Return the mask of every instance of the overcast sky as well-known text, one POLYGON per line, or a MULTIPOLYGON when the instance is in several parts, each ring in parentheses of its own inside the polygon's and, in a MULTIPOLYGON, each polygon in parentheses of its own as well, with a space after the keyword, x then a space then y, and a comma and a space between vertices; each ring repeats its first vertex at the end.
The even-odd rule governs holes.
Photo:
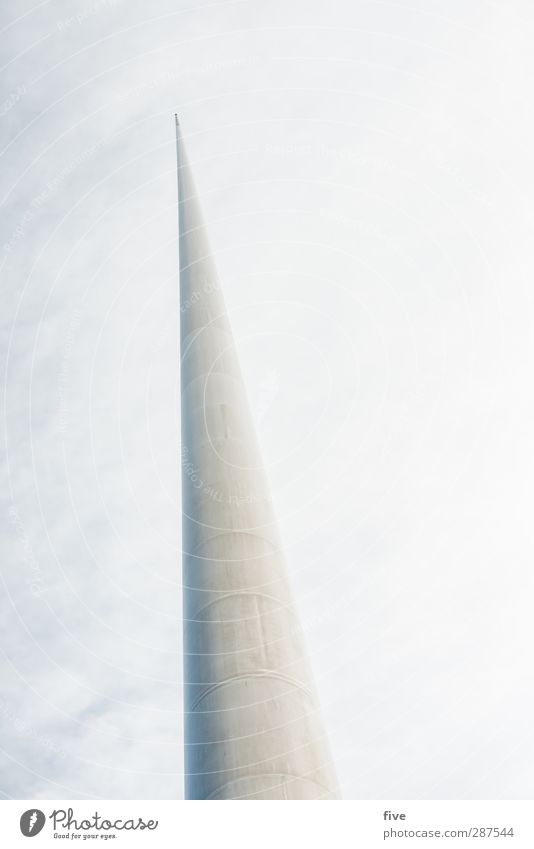
POLYGON ((529 798, 534 792, 532 613, 534 418, 532 306, 534 251, 533 4, 524 0, 368 0, 236 0, 203 3, 199 0, 6 0, 2 3, 1 224, 3 429, 7 446, 1 481, 0 788, 6 798, 174 798, 182 794, 178 299, 174 114, 177 110, 202 201, 253 407, 343 792, 347 798, 529 798))

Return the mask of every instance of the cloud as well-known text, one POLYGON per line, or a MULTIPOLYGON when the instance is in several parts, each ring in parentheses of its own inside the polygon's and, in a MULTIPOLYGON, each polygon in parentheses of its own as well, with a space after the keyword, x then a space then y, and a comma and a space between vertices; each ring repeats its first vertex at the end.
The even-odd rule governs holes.
POLYGON ((1 332, 4 370, 6 462, 2 474, 2 791, 9 798, 174 798, 182 793, 178 303, 176 189, 173 113, 179 111, 253 404, 325 715, 346 797, 505 798, 532 794, 530 718, 533 692, 524 649, 533 639, 529 606, 532 395, 529 285, 533 264, 530 145, 528 11, 520 3, 507 10, 449 2, 422 9, 363 2, 223 2, 204 4, 97 2, 83 5, 62 1, 32 9, 25 4, 5 3, 2 42, 7 64, 0 108, 3 132, 0 260, 4 290, 1 332))

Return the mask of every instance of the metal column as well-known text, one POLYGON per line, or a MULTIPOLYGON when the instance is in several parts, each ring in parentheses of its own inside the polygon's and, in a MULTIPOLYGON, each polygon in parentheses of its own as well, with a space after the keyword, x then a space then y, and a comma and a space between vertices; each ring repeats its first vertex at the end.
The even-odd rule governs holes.
POLYGON ((216 274, 203 219, 177 119, 181 320, 181 379, 185 722, 186 799, 313 799, 338 797, 337 783, 318 710, 318 705, 288 582, 285 563, 228 318, 216 274))

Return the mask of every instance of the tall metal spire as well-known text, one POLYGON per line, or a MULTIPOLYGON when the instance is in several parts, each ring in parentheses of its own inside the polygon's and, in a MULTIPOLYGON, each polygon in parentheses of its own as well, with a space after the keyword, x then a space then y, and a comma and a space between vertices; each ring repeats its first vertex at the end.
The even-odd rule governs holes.
POLYGON ((326 741, 286 573, 286 568, 232 335, 177 117, 181 330, 182 512, 183 581, 184 608, 185 748, 186 799, 305 799, 338 798, 337 783, 326 741))

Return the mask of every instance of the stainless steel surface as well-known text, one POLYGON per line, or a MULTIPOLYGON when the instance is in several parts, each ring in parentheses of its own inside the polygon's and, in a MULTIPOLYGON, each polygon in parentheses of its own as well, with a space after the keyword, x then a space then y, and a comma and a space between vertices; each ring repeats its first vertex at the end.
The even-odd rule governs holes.
POLYGON ((318 710, 318 706, 287 577, 286 566, 231 331, 180 129, 177 121, 181 319, 182 459, 186 797, 192 799, 313 799, 338 797, 337 783, 318 710))

